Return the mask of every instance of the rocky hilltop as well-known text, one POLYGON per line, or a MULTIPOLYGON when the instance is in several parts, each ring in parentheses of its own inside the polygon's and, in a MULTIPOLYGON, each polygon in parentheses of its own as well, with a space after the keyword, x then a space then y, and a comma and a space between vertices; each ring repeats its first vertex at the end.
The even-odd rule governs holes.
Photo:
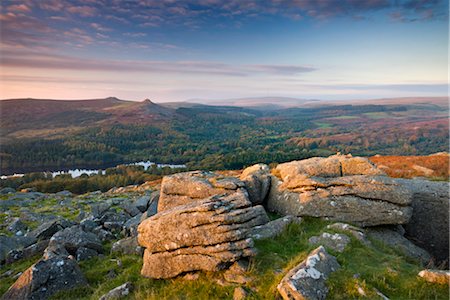
POLYGON ((180 173, 164 177, 160 185, 116 188, 106 193, 96 192, 78 196, 66 191, 53 194, 3 189, 0 202, 1 216, 0 255, 3 299, 42 299, 57 298, 116 299, 121 297, 144 298, 191 298, 195 295, 201 298, 315 299, 336 298, 448 298, 449 210, 448 183, 391 178, 365 158, 348 155, 335 155, 324 158, 319 157, 280 164, 272 169, 263 164, 254 165, 233 176, 215 172, 199 171, 180 173))

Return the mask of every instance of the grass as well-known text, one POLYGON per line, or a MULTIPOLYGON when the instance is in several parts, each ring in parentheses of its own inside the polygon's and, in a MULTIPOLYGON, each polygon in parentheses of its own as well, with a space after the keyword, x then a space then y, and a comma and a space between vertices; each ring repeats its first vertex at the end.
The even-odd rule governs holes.
POLYGON ((330 128, 332 127, 332 124, 323 122, 315 122, 313 123, 320 127, 321 129, 330 128))
POLYGON ((340 119, 344 120, 349 119, 359 119, 360 117, 360 116, 344 115, 340 116, 327 118, 330 119, 334 119, 332 120, 336 119, 340 120, 340 119))
MULTIPOLYGON (((448 285, 431 284, 418 277, 417 273, 422 269, 416 261, 406 258, 397 250, 376 241, 372 241, 373 247, 366 247, 351 236, 351 242, 343 253, 338 253, 328 249, 331 254, 335 255, 342 268, 331 275, 327 283, 329 288, 328 299, 379 299, 374 289, 379 290, 391 299, 449 299, 448 285), (367 298, 362 297, 357 290, 358 285, 364 288, 367 298)), ((181 277, 168 280, 155 280, 141 277, 142 257, 130 255, 117 256, 110 254, 102 257, 97 257, 79 264, 88 281, 88 286, 56 294, 52 299, 97 299, 110 290, 128 281, 132 282, 135 288, 129 299, 232 299, 235 285, 222 286, 217 283, 220 273, 201 273, 199 279, 192 281, 185 280, 181 277), (112 279, 108 275, 111 271, 118 275, 112 279), (117 265, 117 260, 121 260, 121 266, 117 265)), ((325 231, 336 232, 325 228, 330 222, 312 218, 305 218, 302 224, 290 224, 281 235, 276 238, 256 241, 255 245, 258 250, 258 255, 251 259, 249 275, 253 280, 244 286, 249 292, 249 299, 279 299, 276 287, 287 271, 305 259, 308 253, 318 246, 308 244, 308 239, 325 231)), ((37 259, 17 263, 1 269, 2 273, 9 268, 18 271, 22 271, 37 259)), ((13 280, 2 280, 0 292, 4 292, 13 280)), ((105 245, 105 253, 109 253, 110 245, 105 245)))

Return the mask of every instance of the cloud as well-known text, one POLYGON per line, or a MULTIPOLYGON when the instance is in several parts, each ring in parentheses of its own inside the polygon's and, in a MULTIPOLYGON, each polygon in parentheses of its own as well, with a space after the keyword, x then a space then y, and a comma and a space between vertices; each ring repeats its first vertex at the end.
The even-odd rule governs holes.
POLYGON ((91 17, 96 15, 97 8, 90 6, 71 6, 67 8, 67 11, 73 14, 76 14, 83 17, 91 17))
POLYGON ((61 69, 91 71, 106 71, 121 72, 125 71, 136 72, 165 73, 196 74, 216 75, 240 77, 256 75, 260 74, 285 75, 294 75, 316 71, 316 69, 310 66, 290 65, 234 65, 217 62, 203 61, 150 61, 128 60, 104 60, 84 59, 75 57, 60 55, 50 55, 35 53, 28 51, 23 55, 17 55, 17 51, 4 51, 2 65, 8 67, 21 67, 45 69, 61 69))
POLYGON ((26 13, 31 12, 31 8, 24 4, 19 4, 21 5, 11 5, 7 7, 7 10, 10 11, 15 12, 19 12, 26 13))

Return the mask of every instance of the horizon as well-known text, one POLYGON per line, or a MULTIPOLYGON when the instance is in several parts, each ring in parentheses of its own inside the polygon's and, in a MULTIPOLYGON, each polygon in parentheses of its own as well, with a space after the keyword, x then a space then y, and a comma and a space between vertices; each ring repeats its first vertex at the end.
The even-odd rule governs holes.
POLYGON ((84 0, 64 1, 48 0, 37 3, 29 0, 19 1, 4 1, 0 17, 1 27, 1 100, 22 98, 70 100, 100 99, 112 96, 122 99, 150 99, 156 103, 190 101, 197 99, 209 101, 244 98, 282 97, 331 101, 416 97, 448 97, 448 2, 443 0, 427 1, 404 1, 378 0, 354 2, 350 0, 317 2, 308 0, 295 2, 275 0, 263 2, 206 0, 196 1, 130 1, 84 0))

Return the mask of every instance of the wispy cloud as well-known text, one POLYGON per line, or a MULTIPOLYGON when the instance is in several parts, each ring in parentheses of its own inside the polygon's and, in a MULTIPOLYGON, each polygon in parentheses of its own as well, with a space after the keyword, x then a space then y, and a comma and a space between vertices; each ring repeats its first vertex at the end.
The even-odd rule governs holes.
MULTIPOLYGON (((123 60, 112 60, 84 59, 75 57, 59 55, 47 55, 28 52, 26 56, 22 55, 17 55, 17 51, 8 51, 4 53, 2 64, 9 67, 23 67, 45 69, 62 69, 92 71, 112 71, 121 72, 125 71, 136 72, 195 74, 200 74, 230 76, 248 76, 260 74, 293 75, 315 71, 317 69, 311 66, 293 65, 234 65, 217 62, 203 61, 167 61, 123 60)), ((76 36, 83 35, 77 31, 76 36)), ((72 35, 72 31, 67 33, 72 35)))

